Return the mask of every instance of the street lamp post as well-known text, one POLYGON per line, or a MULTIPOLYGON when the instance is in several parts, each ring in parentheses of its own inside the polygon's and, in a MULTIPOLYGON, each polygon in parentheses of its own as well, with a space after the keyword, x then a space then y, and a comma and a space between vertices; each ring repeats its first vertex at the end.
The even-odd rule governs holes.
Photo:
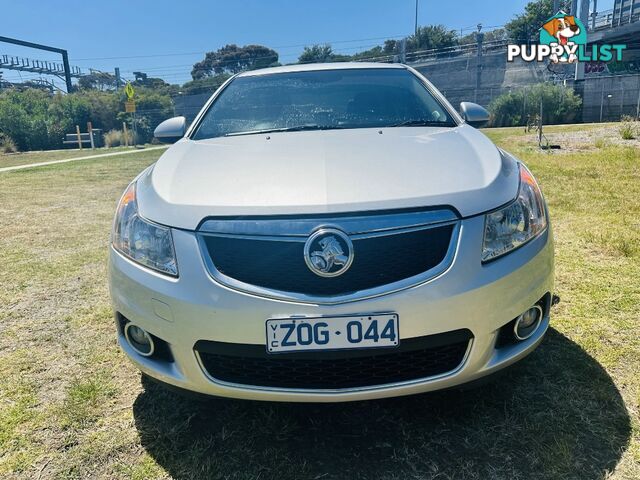
POLYGON ((418 12, 419 0, 415 0, 415 25, 414 34, 416 39, 416 43, 417 47, 419 47, 420 39, 419 40, 418 29, 418 12))

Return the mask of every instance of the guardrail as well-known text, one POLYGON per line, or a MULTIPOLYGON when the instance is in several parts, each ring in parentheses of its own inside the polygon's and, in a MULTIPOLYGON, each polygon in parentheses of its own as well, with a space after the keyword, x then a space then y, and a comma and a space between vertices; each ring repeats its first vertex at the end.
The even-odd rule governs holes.
MULTIPOLYGON (((456 45, 451 47, 429 50, 424 50, 406 53, 406 63, 416 63, 429 60, 451 58, 463 56, 476 56, 478 52, 478 43, 470 43, 472 44, 456 45)), ((492 52, 504 50, 510 41, 505 39, 496 41, 486 42, 482 43, 482 55, 492 52)))
POLYGON ((591 31, 613 28, 623 25, 640 21, 640 11, 629 10, 621 12, 617 10, 610 9, 597 13, 594 17, 592 13, 589 23, 588 28, 591 31))

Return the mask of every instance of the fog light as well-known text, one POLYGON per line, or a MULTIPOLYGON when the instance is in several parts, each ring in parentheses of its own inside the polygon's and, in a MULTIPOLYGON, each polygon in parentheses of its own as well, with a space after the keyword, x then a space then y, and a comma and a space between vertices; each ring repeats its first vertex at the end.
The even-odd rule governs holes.
POLYGON ((542 309, 539 305, 535 305, 519 316, 516 320, 514 327, 514 331, 515 337, 519 340, 526 340, 534 334, 541 322, 543 315, 542 309))
POLYGON ((138 353, 143 356, 151 356, 154 352, 154 343, 150 334, 143 329, 129 322, 124 329, 124 334, 127 341, 132 348, 138 353))

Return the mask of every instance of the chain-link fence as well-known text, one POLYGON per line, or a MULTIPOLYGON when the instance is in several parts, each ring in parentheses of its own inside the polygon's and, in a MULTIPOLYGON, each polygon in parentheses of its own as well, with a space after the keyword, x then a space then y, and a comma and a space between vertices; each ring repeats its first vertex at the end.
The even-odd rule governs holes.
POLYGON ((640 75, 623 75, 619 76, 600 77, 585 80, 582 94, 583 98, 583 121, 587 122, 608 121, 618 121, 623 116, 628 116, 640 118, 640 75))
MULTIPOLYGON (((626 116, 640 118, 640 75, 623 75, 619 76, 613 76, 589 78, 579 83, 571 82, 561 83, 562 88, 558 89, 557 105, 561 108, 567 97, 563 94, 563 90, 572 90, 582 98, 582 109, 575 121, 589 123, 596 122, 619 121, 621 117, 626 116)), ((528 96, 526 92, 534 88, 536 84, 530 85, 507 87, 463 88, 457 87, 441 88, 442 92, 452 105, 456 106, 463 101, 471 101, 489 108, 494 100, 504 94, 521 92, 523 99, 523 117, 526 117, 526 112, 530 110, 526 103, 528 96)))

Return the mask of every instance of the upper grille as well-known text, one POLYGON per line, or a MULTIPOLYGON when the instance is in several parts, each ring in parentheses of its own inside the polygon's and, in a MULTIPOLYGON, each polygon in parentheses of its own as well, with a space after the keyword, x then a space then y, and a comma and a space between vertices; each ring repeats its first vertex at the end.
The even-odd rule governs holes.
POLYGON ((245 345, 206 341, 198 341, 195 346, 204 369, 215 380, 250 386, 297 389, 335 389, 368 387, 424 379, 452 372, 463 363, 472 335, 467 329, 441 334, 402 340, 398 349, 370 349, 337 351, 276 354, 267 354, 264 345, 245 345))
POLYGON ((417 275, 436 266, 444 259, 450 242, 453 225, 440 227, 406 233, 361 239, 353 241, 355 255, 353 263, 348 271, 339 277, 325 278, 316 275, 306 266, 303 255, 304 243, 299 241, 247 239, 231 237, 205 236, 204 240, 213 263, 219 272, 245 283, 276 290, 322 296, 343 295, 388 284, 417 275))
POLYGON ((451 221, 435 224, 417 225, 409 223, 409 219, 401 218, 404 223, 389 224, 391 215, 377 216, 369 223, 349 217, 342 225, 340 219, 308 221, 303 219, 297 224, 283 220, 281 230, 273 227, 273 219, 268 226, 260 225, 260 221, 246 221, 246 227, 238 227, 238 221, 232 220, 228 224, 217 222, 217 228, 230 230, 221 232, 202 232, 199 236, 205 259, 213 275, 224 283, 237 288, 277 297, 311 299, 340 299, 346 297, 362 297, 367 293, 382 294, 388 285, 401 288, 408 286, 400 283, 409 279, 420 281, 427 280, 426 274, 436 275, 446 268, 453 255, 458 224, 451 221), (309 233, 326 226, 342 229, 350 236, 353 245, 354 259, 349 269, 341 275, 328 278, 317 275, 310 270, 305 261, 304 248, 309 233), (249 230, 250 234, 243 234, 242 228, 249 230), (262 231, 268 227, 270 235, 262 231), (375 229, 384 221, 380 230, 375 229), (371 230, 366 232, 367 225, 371 230))

